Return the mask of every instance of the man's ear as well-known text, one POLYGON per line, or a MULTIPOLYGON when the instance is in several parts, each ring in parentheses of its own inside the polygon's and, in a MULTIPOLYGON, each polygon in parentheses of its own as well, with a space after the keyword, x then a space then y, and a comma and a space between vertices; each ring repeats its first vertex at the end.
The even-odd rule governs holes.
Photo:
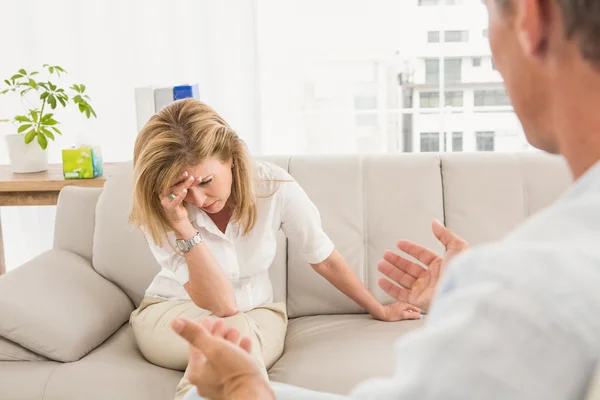
POLYGON ((549 32, 548 28, 549 8, 548 0, 513 0, 511 6, 517 34, 519 42, 526 56, 533 57, 540 57, 544 55, 546 49, 549 32))

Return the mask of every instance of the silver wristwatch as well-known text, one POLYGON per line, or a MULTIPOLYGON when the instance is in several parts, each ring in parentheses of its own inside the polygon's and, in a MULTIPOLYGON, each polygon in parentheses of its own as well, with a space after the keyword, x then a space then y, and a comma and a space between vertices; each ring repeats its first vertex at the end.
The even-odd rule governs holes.
POLYGON ((189 239, 177 239, 176 242, 177 247, 181 252, 186 253, 190 251, 194 246, 202 242, 203 240, 200 234, 197 230, 196 234, 189 239))

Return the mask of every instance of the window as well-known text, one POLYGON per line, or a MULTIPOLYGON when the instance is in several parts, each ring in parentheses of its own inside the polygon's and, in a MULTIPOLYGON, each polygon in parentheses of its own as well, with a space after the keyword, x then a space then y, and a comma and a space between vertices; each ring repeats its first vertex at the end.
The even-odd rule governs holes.
POLYGON ((456 83, 462 81, 462 59, 457 58, 455 59, 445 59, 444 63, 445 73, 444 71, 445 78, 446 83, 456 83))
MULTIPOLYGON (((420 108, 436 108, 440 106, 439 96, 439 92, 421 92, 419 96, 420 96, 420 108)), ((463 91, 446 91, 445 94, 445 106, 462 107, 463 105, 463 91)))
POLYGON ((403 107, 406 108, 412 108, 413 106, 413 96, 414 92, 413 89, 411 89, 403 88, 403 107))
MULTIPOLYGON (((260 80, 248 88, 257 91, 259 117, 248 118, 248 125, 260 127, 254 152, 263 155, 287 153, 318 154, 392 153, 399 151, 421 151, 421 133, 438 132, 439 144, 431 144, 430 135, 424 135, 423 151, 444 151, 444 131, 447 151, 461 151, 465 152, 476 150, 475 131, 494 131, 498 138, 494 151, 521 151, 523 140, 522 128, 503 91, 500 74, 491 70, 491 53, 483 32, 488 12, 480 0, 457 1, 436 0, 357 2, 344 2, 344 23, 331 30, 331 23, 339 14, 339 2, 321 2, 299 1, 292 8, 275 0, 256 1, 256 17, 260 22, 256 27, 256 45, 260 49, 251 65, 258 65, 260 80), (504 131, 518 132, 514 136, 506 137, 504 131), (300 30, 300 26, 311 26, 310 32, 300 30), (393 27, 392 31, 378 29, 384 26, 393 27), (474 91, 479 91, 475 107, 474 91), (280 126, 290 126, 283 133, 280 126)), ((210 89, 216 91, 219 87, 215 81, 210 89)))
POLYGON ((440 41, 440 32, 438 31, 429 31, 428 34, 428 40, 427 38, 428 43, 439 43, 440 41))
POLYGON ((511 104, 508 96, 505 90, 475 90, 474 95, 474 104, 476 107, 489 106, 506 106, 511 104))
POLYGON ((424 132, 420 134, 420 140, 421 152, 439 152, 439 132, 424 132))
POLYGON ((463 105, 463 91, 447 91, 445 94, 445 105, 449 106, 458 107, 462 107, 463 105))
POLYGON ((444 33, 444 41, 448 43, 464 42, 468 42, 468 31, 447 31, 445 32, 444 33))
POLYGON ((403 127, 402 131, 403 141, 403 152, 413 152, 413 115, 407 114, 403 114, 403 127))
MULTIPOLYGON (((448 83, 457 83, 462 81, 462 59, 458 58, 450 58, 444 60, 444 70, 445 81, 448 83)), ((438 83, 439 79, 439 59, 425 59, 425 78, 426 83, 438 83)))
POLYGON ((437 92, 421 92, 420 95, 420 107, 423 108, 435 108, 439 107, 439 93, 437 92))
POLYGON ((452 132, 452 152, 462 152, 463 150, 463 133, 461 132, 452 132))
MULTIPOLYGON (((463 150, 463 133, 461 132, 452 132, 452 152, 462 152, 463 150)), ((444 133, 444 152, 446 152, 450 150, 447 145, 447 135, 448 134, 444 133)))
POLYGON ((495 137, 495 133, 492 131, 485 131, 481 132, 476 132, 476 151, 494 151, 495 137))
POLYGON ((439 80, 439 60, 437 59, 426 59, 425 62, 425 68, 426 80, 425 78, 426 83, 433 83, 437 84, 439 80))

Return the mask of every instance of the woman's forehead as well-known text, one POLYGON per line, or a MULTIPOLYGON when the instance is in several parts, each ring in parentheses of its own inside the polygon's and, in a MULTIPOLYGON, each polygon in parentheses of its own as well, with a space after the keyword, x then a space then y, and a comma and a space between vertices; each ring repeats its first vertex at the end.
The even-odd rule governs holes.
POLYGON ((187 166, 184 170, 190 175, 197 177, 206 177, 215 174, 218 170, 221 165, 220 161, 216 159, 209 159, 199 164, 187 166))

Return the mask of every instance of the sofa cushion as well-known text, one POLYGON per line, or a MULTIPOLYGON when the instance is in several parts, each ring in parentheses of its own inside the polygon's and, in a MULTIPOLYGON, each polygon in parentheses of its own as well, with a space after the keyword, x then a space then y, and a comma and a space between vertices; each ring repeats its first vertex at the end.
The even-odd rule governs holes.
POLYGON ((395 364, 394 342, 401 336, 422 326, 423 320, 404 321, 393 323, 377 321, 366 315, 337 315, 333 316, 323 316, 301 317, 289 321, 284 354, 268 372, 271 380, 315 390, 341 394, 347 394, 358 383, 372 377, 389 376, 394 372, 395 364))
POLYGON ((499 239, 534 213, 554 202, 566 189, 571 182, 571 178, 568 167, 562 158, 541 153, 525 154, 495 154, 476 153, 474 154, 450 154, 442 155, 442 171, 444 195, 444 204, 446 225, 464 238, 472 245, 480 244, 499 239))
MULTIPOLYGON (((119 286, 130 298, 137 308, 140 304, 149 285, 161 268, 152 254, 143 234, 128 222, 132 201, 133 179, 132 164, 130 163, 109 177, 99 198, 96 209, 95 228, 93 246, 93 265, 97 272, 107 279, 119 286)), ((286 269, 285 238, 278 240, 280 247, 271 269, 276 268, 276 271, 271 270, 270 275, 273 280, 274 294, 276 300, 284 301, 286 285, 286 269)), ((266 157, 265 160, 276 164, 287 170, 288 157, 266 157)))
POLYGON ((92 263, 94 268, 98 273, 118 286, 128 295, 136 307, 140 304, 146 290, 155 275, 160 271, 160 267, 152 254, 142 233, 127 222, 131 207, 133 183, 132 165, 128 163, 122 170, 108 178, 97 203, 93 247, 93 256, 92 263))
POLYGON ((13 342, 2 337, 0 337, 0 361, 46 361, 46 358, 35 353, 13 342))
POLYGON ((184 373, 167 369, 156 366, 147 362, 139 351, 129 324, 125 324, 104 344, 79 361, 61 365, 54 372, 48 382, 43 396, 44 400, 82 399, 89 400, 123 399, 132 400, 170 400, 174 398, 176 386, 184 373))
MULTIPOLYGON (((49 379, 61 363, 50 361, 0 361, 0 399, 15 400, 21 400, 44 399, 44 390, 49 379)), ((69 400, 69 397, 64 398, 69 400)))
MULTIPOLYGON (((411 154, 400 157, 396 155, 378 156, 295 157, 290 160, 290 173, 304 189, 320 211, 323 227, 337 248, 362 281, 380 302, 388 303, 392 300, 377 286, 378 273, 377 264, 386 249, 395 249, 397 241, 402 238, 416 241, 439 251, 443 250, 431 233, 431 223, 433 219, 443 220, 443 203, 439 156, 432 154, 411 154)), ((335 288, 315 272, 294 247, 288 246, 288 312, 290 317, 326 314, 349 314, 363 312, 362 308, 335 288)))
POLYGON ((78 360, 107 339, 128 319, 133 307, 126 295, 117 287, 103 278, 95 272, 88 261, 78 255, 62 250, 50 250, 3 276, 0 280, 0 335, 5 338, 49 359, 66 362, 78 360))

